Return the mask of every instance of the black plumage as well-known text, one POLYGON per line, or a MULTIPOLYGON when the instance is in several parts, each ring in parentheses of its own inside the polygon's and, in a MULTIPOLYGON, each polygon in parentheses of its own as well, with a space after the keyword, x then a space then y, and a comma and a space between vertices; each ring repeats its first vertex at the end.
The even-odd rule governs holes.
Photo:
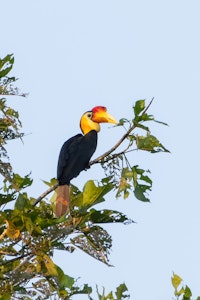
POLYGON ((95 151, 97 146, 97 133, 95 130, 91 130, 91 131, 84 135, 80 134, 75 135, 64 143, 61 149, 59 156, 57 170, 57 178, 60 185, 69 185, 71 180, 79 175, 80 172, 88 167, 90 159, 95 151))

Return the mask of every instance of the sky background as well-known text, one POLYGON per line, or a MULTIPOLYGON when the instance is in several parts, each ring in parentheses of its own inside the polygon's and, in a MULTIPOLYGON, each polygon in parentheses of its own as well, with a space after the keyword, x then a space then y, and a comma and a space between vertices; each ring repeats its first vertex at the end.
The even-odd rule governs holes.
MULTIPOLYGON (((138 300, 150 299, 159 300, 168 300, 173 298, 173 289, 171 285, 172 272, 178 273, 192 290, 194 299, 200 295, 200 250, 199 233, 200 229, 199 168, 199 153, 200 67, 200 44, 199 40, 200 20, 199 16, 200 4, 199 0, 183 1, 176 0, 160 1, 79 0, 7 1, 1 1, 1 22, 0 57, 14 52, 15 60, 13 74, 20 79, 17 84, 23 92, 29 92, 28 99, 9 97, 9 104, 19 110, 24 132, 28 134, 24 139, 24 145, 19 141, 9 144, 10 155, 15 171, 22 175, 32 172, 33 184, 29 189, 29 196, 38 197, 47 187, 41 182, 56 176, 57 159, 60 148, 65 140, 79 132, 79 121, 81 114, 97 105, 104 105, 114 117, 132 119, 132 107, 137 99, 146 99, 147 103, 155 96, 155 99, 149 111, 157 119, 168 123, 170 127, 155 125, 152 132, 172 152, 168 154, 133 153, 129 160, 134 164, 138 164, 142 168, 152 170, 153 189, 150 195, 151 203, 140 203, 132 195, 126 200, 121 199, 116 200, 112 194, 107 197, 103 207, 120 210, 138 223, 130 225, 113 224, 104 226, 113 237, 113 246, 109 261, 116 267, 110 268, 78 251, 72 254, 61 252, 55 252, 55 262, 62 267, 67 274, 79 279, 79 283, 87 283, 93 286, 106 287, 107 293, 121 283, 125 282, 131 295, 131 299, 138 300)), ((108 150, 124 133, 123 129, 104 124, 99 135, 98 148, 93 158, 108 150)), ((82 188, 87 179, 97 179, 104 175, 99 166, 93 166, 89 171, 83 172, 72 182, 82 188)), ((88 299, 84 296, 73 299, 88 299)))

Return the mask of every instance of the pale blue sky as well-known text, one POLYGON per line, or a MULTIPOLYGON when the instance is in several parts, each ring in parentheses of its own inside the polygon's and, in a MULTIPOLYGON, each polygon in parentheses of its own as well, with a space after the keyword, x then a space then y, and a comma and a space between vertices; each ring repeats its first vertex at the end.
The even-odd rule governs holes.
MULTIPOLYGON (((131 196, 126 202, 122 199, 115 200, 113 196, 108 197, 105 206, 122 211, 138 223, 129 226, 117 225, 104 226, 113 235, 113 249, 109 259, 115 267, 109 268, 78 251, 74 254, 60 252, 55 254, 55 260, 70 276, 81 277, 80 282, 87 282, 95 288, 95 284, 106 287, 107 292, 122 282, 126 283, 131 294, 131 300, 142 300, 146 299, 163 300, 172 299, 173 295, 170 279, 173 271, 179 274, 193 291, 194 300, 200 293, 200 244, 199 240, 200 222, 199 215, 200 207, 199 190, 199 151, 198 147, 200 98, 200 45, 199 40, 200 20, 199 16, 200 4, 198 0, 184 1, 147 1, 113 0, 45 1, 1 1, 1 20, 0 57, 13 52, 15 56, 14 74, 19 78, 18 84, 24 92, 29 92, 28 99, 18 99, 10 98, 10 104, 19 110, 24 127, 24 131, 31 134, 24 138, 24 145, 19 142, 10 145, 11 157, 17 173, 26 174, 31 170, 34 183, 29 190, 30 195, 38 197, 46 188, 40 179, 48 180, 56 175, 57 158, 62 143, 71 136, 79 132, 79 119, 83 112, 97 105, 105 105, 116 118, 132 118, 132 106, 137 99, 156 99, 150 111, 157 119, 167 122, 170 126, 156 126, 153 132, 172 153, 153 155, 146 153, 133 153, 132 162, 152 171, 153 189, 150 196, 151 204, 140 203, 131 196)), ((109 129, 109 125, 104 124, 99 135, 98 148, 94 157, 106 150, 117 141, 123 132, 121 128, 109 129)), ((103 173, 97 165, 83 173, 73 182, 81 188, 86 180, 100 178, 103 173)))

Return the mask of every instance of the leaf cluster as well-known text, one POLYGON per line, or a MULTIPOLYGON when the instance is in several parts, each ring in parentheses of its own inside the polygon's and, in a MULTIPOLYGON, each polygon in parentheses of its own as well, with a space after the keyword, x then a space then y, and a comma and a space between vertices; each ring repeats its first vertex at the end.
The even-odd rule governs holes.
POLYGON ((4 57, 5 58, 0 58, 0 95, 24 96, 22 97, 24 97, 28 94, 24 93, 20 93, 19 89, 15 86, 15 82, 17 81, 17 78, 9 75, 13 67, 14 63, 14 58, 13 54, 9 54, 4 57))
POLYGON ((149 193, 152 187, 152 181, 150 177, 150 171, 143 169, 137 165, 134 165, 129 161, 130 153, 134 151, 146 151, 150 153, 169 152, 169 150, 150 132, 150 127, 145 124, 148 122, 155 122, 164 125, 168 124, 156 120, 153 115, 148 114, 147 111, 153 99, 147 107, 145 101, 146 100, 138 100, 133 107, 133 120, 128 120, 124 118, 120 119, 118 126, 123 126, 126 132, 120 141, 107 153, 90 164, 100 162, 105 172, 106 176, 109 176, 114 185, 117 192, 116 197, 123 196, 125 200, 130 195, 130 191, 139 201, 149 202, 149 193), (117 153, 116 150, 119 146, 123 146, 126 141, 124 149, 117 153))
MULTIPOLYGON (((129 294, 128 296, 127 291, 128 291, 126 285, 124 283, 119 285, 114 293, 112 292, 111 292, 106 295, 105 293, 105 289, 103 287, 103 291, 101 294, 99 291, 97 286, 97 291, 98 299, 101 300, 114 300, 129 299, 129 294)), ((94 300, 93 298, 89 296, 89 298, 90 300, 94 300)))
MULTIPOLYGON (((192 300, 192 293, 190 289, 187 285, 182 284, 183 281, 181 277, 178 275, 174 273, 171 279, 172 285, 174 289, 174 294, 177 300, 192 300)), ((196 300, 200 300, 200 296, 199 298, 198 296, 196 300)))
MULTIPOLYGON (((6 180, 11 181, 11 177, 13 176, 12 169, 11 165, 9 161, 9 157, 6 149, 6 145, 8 141, 18 138, 22 138, 23 134, 20 132, 22 125, 17 111, 7 105, 7 101, 3 96, 0 99, 0 173, 6 180)), ((18 89, 14 85, 17 79, 14 77, 9 77, 8 74, 12 69, 14 62, 14 58, 12 54, 8 55, 2 59, 0 57, 0 96, 7 95, 20 95, 18 89)))
POLYGON ((125 215, 119 212, 111 210, 98 210, 94 208, 95 204, 105 201, 104 196, 110 191, 111 187, 108 183, 100 183, 97 185, 92 181, 88 181, 85 185, 83 191, 79 191, 77 187, 73 186, 71 193, 71 214, 59 219, 55 218, 53 210, 53 205, 51 206, 44 201, 40 202, 39 207, 33 207, 32 204, 35 199, 28 197, 27 193, 23 192, 19 192, 14 208, 2 211, 0 217, 0 272, 1 276, 0 281, 0 289, 3 294, 22 294, 28 297, 43 294, 44 298, 56 294, 70 298, 73 294, 82 293, 90 294, 92 290, 86 285, 82 288, 78 287, 74 278, 66 274, 53 262, 52 257, 55 250, 61 250, 67 253, 71 253, 79 249, 94 258, 110 266, 108 257, 112 244, 112 239, 108 232, 100 225, 107 223, 122 223, 131 222, 125 215), (28 289, 26 288, 28 284, 32 284, 28 289))

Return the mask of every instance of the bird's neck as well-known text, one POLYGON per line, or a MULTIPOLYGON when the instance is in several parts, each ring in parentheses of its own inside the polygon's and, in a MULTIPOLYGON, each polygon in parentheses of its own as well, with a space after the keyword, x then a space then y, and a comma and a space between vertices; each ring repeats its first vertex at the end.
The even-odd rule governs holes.
POLYGON ((96 130, 94 131, 98 132, 100 131, 100 127, 99 123, 94 122, 86 117, 84 116, 83 116, 80 121, 80 126, 82 131, 84 135, 93 130, 96 130))

